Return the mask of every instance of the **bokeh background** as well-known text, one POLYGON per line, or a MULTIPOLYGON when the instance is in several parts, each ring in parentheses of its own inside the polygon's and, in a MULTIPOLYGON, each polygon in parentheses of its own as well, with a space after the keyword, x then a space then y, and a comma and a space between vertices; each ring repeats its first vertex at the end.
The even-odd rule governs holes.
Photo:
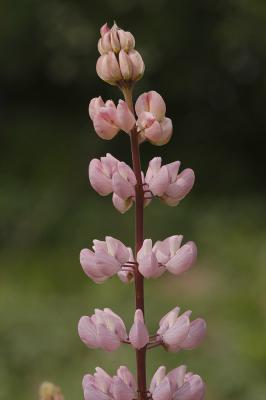
POLYGON ((88 100, 99 95, 117 100, 120 95, 116 89, 103 83, 96 75, 97 43, 101 24, 115 20, 122 27, 133 32, 146 64, 145 76, 136 87, 135 95, 154 88, 166 98, 168 114, 174 121, 174 135, 169 145, 158 148, 144 143, 142 155, 144 170, 151 156, 161 155, 166 163, 179 159, 184 167, 193 167, 198 178, 192 192, 177 208, 169 208, 154 201, 146 210, 146 236, 155 240, 176 233, 183 233, 186 240, 195 240, 199 247, 199 262, 190 272, 174 280, 167 274, 160 280, 146 282, 147 317, 150 330, 155 329, 158 319, 177 304, 193 310, 195 316, 205 316, 208 322, 208 336, 200 349, 176 354, 166 353, 157 348, 148 355, 148 376, 163 363, 171 368, 183 363, 202 375, 208 384, 207 400, 264 400, 266 389, 266 290, 265 158, 266 100, 266 3, 262 0, 197 0, 104 0, 96 2, 88 0, 1 0, 0 7, 0 86, 1 165, 0 207, 1 229, 0 312, 0 399, 37 399, 37 387, 41 381, 48 379, 61 385, 67 400, 82 399, 81 377, 98 365, 104 367, 112 374, 119 365, 128 364, 134 371, 134 353, 128 348, 121 348, 115 355, 89 350, 79 340, 76 329, 79 316, 92 313, 94 308, 108 306, 125 318, 129 327, 133 313, 133 287, 122 284, 115 278, 100 286, 93 285, 83 273, 78 262, 79 250, 107 234, 123 239, 129 245, 133 244, 133 209, 123 217, 113 209, 110 198, 101 198, 89 187, 87 173, 89 160, 109 152, 122 160, 130 161, 128 136, 121 134, 111 142, 101 141, 95 134, 87 114, 88 100))

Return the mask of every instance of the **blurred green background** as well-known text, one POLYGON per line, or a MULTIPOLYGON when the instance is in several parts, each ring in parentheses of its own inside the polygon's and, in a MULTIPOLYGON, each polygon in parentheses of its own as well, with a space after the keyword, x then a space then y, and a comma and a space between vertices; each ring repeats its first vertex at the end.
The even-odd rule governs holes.
POLYGON ((51 380, 62 386, 67 400, 82 398, 81 380, 84 373, 91 371, 99 364, 113 374, 119 365, 127 364, 134 372, 134 354, 128 347, 122 348, 115 355, 89 350, 80 341, 76 332, 79 316, 92 313, 94 308, 108 306, 121 315, 130 327, 133 314, 133 286, 122 285, 115 277, 103 285, 94 285, 82 272, 78 258, 79 251, 95 238, 101 239, 107 234, 120 238, 129 245, 133 244, 133 209, 123 217, 113 209, 110 198, 101 198, 89 187, 87 173, 89 160, 109 152, 122 160, 130 161, 128 136, 120 134, 111 142, 101 141, 94 132, 87 114, 87 106, 90 99, 101 94, 105 98, 119 99, 118 90, 101 82, 95 72, 99 28, 103 23, 115 20, 122 27, 134 33, 138 50, 142 53, 146 66, 145 76, 136 87, 135 95, 154 88, 166 98, 168 115, 174 120, 174 135, 169 145, 158 148, 144 143, 142 154, 144 169, 152 156, 161 155, 166 163, 179 159, 184 167, 193 167, 197 180, 193 192, 177 208, 169 208, 154 201, 146 210, 146 236, 155 240, 177 233, 183 233, 186 240, 195 240, 199 248, 198 264, 190 272, 176 279, 166 274, 162 279, 146 283, 147 318, 150 330, 155 329, 159 318, 178 303, 184 309, 192 308, 195 317, 204 316, 208 323, 208 336, 200 349, 172 355, 158 348, 148 354, 148 377, 162 364, 172 368, 182 363, 203 376, 208 385, 207 400, 264 400, 266 389, 266 291, 265 157, 266 99, 266 4, 264 0, 205 1, 201 0, 103 0, 99 2, 56 0, 0 0, 0 43, 1 51, 0 74, 1 174, 0 200, 1 236, 0 303, 0 399, 37 399, 37 387, 42 380, 51 380))

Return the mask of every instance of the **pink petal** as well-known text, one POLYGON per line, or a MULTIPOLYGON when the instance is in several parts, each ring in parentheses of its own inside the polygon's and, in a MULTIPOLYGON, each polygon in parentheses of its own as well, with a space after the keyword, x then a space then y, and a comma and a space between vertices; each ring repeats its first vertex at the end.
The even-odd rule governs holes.
POLYGON ((161 95, 155 91, 150 91, 149 93, 148 91, 149 110, 155 117, 158 121, 162 120, 165 117, 166 107, 165 103, 161 95))
POLYGON ((78 325, 78 332, 81 339, 88 347, 93 348, 97 348, 98 346, 98 342, 95 325, 93 323, 90 318, 91 317, 84 316, 80 318, 78 325))
POLYGON ((95 115, 99 110, 99 109, 105 105, 100 95, 99 97, 95 98, 92 99, 89 104, 88 110, 90 118, 93 120, 95 115))
POLYGON ((165 377, 161 383, 157 386, 155 388, 152 394, 152 399, 155 400, 171 400, 172 398, 171 387, 169 381, 167 377, 165 377))
POLYGON ((132 400, 136 397, 136 393, 127 385, 125 383, 122 379, 117 376, 116 375, 113 379, 113 383, 111 391, 112 391, 113 396, 114 400, 132 400))
POLYGON ((123 214, 130 209, 133 203, 132 199, 128 198, 130 199, 125 200, 120 197, 115 193, 114 192, 112 199, 113 204, 116 209, 121 213, 123 214))
POLYGON ((110 352, 114 351, 120 347, 121 343, 119 336, 112 332, 103 325, 98 325, 97 328, 97 335, 99 346, 105 350, 106 351, 110 352))
POLYGON ((182 365, 178 367, 169 372, 167 375, 168 378, 171 386, 171 389, 172 393, 184 384, 184 380, 186 372, 186 366, 184 365, 182 365))
POLYGON ((165 266, 168 271, 173 274, 178 275, 187 270, 192 266, 195 261, 197 257, 197 248, 194 242, 190 241, 191 242, 188 242, 184 245, 177 251, 176 255, 167 262, 165 266))
POLYGON ((165 377, 166 373, 166 367, 164 366, 160 366, 156 371, 151 381, 149 390, 152 394, 153 393, 156 387, 162 382, 165 377))
POLYGON ((180 346, 185 349, 192 349, 196 347, 200 344, 204 337, 206 333, 206 324, 205 320, 199 318, 195 320, 190 324, 190 326, 189 331, 187 336, 180 346))
POLYGON ((102 166, 99 160, 95 159, 92 159, 89 165, 89 178, 91 185, 95 191, 104 196, 108 195, 108 194, 112 193, 113 189, 112 185, 112 181, 109 177, 105 175, 102 169, 102 166))
POLYGON ((183 386, 177 390, 173 397, 173 400, 203 400, 205 392, 205 386, 200 376, 198 375, 192 375, 192 377, 186 382, 185 382, 183 386))
POLYGON ((126 102, 121 100, 120 99, 117 108, 117 114, 118 124, 119 126, 124 132, 129 133, 135 124, 136 122, 135 118, 131 111, 130 111, 126 102))
POLYGON ((139 117, 142 112, 148 112, 149 110, 149 104, 148 97, 148 93, 143 93, 143 94, 139 96, 135 104, 135 110, 138 117, 139 117))
POLYGON ((155 176, 151 180, 149 184, 149 188, 155 196, 162 196, 169 184, 169 180, 168 171, 166 167, 164 165, 155 176))
POLYGON ((177 320, 173 327, 169 328, 162 336, 163 341, 168 347, 170 351, 174 351, 178 348, 180 344, 186 337, 189 331, 190 323, 189 318, 185 316, 180 316, 177 320))
POLYGON ((173 198, 179 198, 179 200, 181 200, 189 193, 193 186, 195 181, 195 177, 194 173, 192 169, 186 168, 188 169, 183 170, 177 177, 176 182, 173 183, 169 185, 168 189, 166 191, 166 195, 173 198))

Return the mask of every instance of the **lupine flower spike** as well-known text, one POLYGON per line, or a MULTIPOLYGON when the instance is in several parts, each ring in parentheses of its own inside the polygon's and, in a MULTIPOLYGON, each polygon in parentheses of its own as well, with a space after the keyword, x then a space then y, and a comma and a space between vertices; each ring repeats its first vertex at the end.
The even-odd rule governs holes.
MULTIPOLYGON (((149 278, 159 278, 166 272, 179 277, 196 263, 197 247, 193 241, 183 241, 182 234, 176 234, 154 243, 152 238, 144 238, 143 225, 144 208, 155 198, 170 206, 176 206, 191 191, 196 177, 192 169, 186 168, 180 172, 180 161, 174 161, 169 164, 163 164, 161 157, 154 157, 150 162, 146 172, 142 172, 140 160, 140 143, 147 141, 154 145, 163 145, 169 142, 173 133, 172 121, 167 115, 165 102, 161 95, 153 90, 143 93, 133 104, 133 87, 143 75, 145 66, 141 56, 135 48, 135 38, 131 33, 119 28, 116 23, 110 28, 106 23, 100 30, 98 48, 100 55, 97 61, 96 70, 99 77, 106 82, 120 89, 124 97, 115 104, 113 100, 104 101, 100 96, 93 98, 89 104, 88 111, 95 131, 101 139, 110 140, 120 132, 130 138, 132 166, 108 153, 99 159, 93 158, 89 165, 89 181, 94 190, 102 196, 112 195, 112 201, 115 208, 123 214, 134 205, 135 211, 135 250, 109 235, 103 240, 93 240, 92 249, 84 248, 80 254, 80 263, 86 275, 96 283, 102 283, 115 275, 125 284, 134 281, 136 304, 132 326, 128 329, 121 318, 109 308, 97 309, 89 316, 82 316, 78 324, 78 333, 85 345, 91 349, 100 348, 108 352, 116 351, 121 345, 130 345, 136 353, 136 380, 126 366, 120 366, 113 377, 97 366, 94 374, 85 375, 82 382, 85 400, 204 400, 205 384, 199 375, 187 371, 186 366, 182 365, 167 373, 164 365, 158 368, 149 385, 146 379, 146 352, 158 346, 169 352, 177 352, 197 347, 204 338, 206 331, 206 324, 203 318, 190 319, 192 312, 188 310, 180 314, 180 308, 176 307, 165 315, 159 322, 155 333, 150 334, 144 313, 144 279, 149 278)), ((57 400, 62 398, 52 397, 57 400)))

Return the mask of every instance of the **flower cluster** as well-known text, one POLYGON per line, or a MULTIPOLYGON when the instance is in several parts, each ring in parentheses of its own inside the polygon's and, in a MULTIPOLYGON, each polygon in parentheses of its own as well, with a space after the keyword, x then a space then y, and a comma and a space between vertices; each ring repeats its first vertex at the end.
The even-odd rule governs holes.
POLYGON ((158 346, 169 352, 178 352, 182 350, 193 349, 200 344, 206 334, 206 324, 203 318, 190 319, 192 312, 188 310, 180 314, 180 308, 176 307, 160 319, 156 333, 150 334, 144 316, 144 278, 158 278, 167 271, 176 276, 188 270, 195 263, 197 256, 197 247, 193 241, 182 243, 183 235, 174 235, 153 243, 152 238, 144 239, 143 222, 143 209, 156 197, 169 206, 176 206, 190 191, 194 185, 195 177, 192 169, 187 168, 180 172, 180 161, 175 161, 164 166, 161 157, 154 157, 149 163, 146 174, 141 169, 139 148, 142 142, 147 141, 154 145, 165 145, 170 139, 173 132, 172 120, 166 116, 166 105, 161 95, 153 90, 140 95, 134 105, 132 97, 133 85, 144 74, 144 64, 140 55, 135 49, 135 40, 132 34, 121 29, 115 23, 111 29, 106 23, 100 30, 101 36, 98 43, 100 55, 96 67, 97 73, 101 79, 120 88, 126 100, 119 100, 117 106, 111 99, 104 102, 101 97, 94 97, 87 108, 95 130, 99 137, 106 140, 113 139, 121 130, 130 137, 132 160, 132 167, 108 153, 99 159, 93 158, 89 165, 89 182, 96 192, 103 196, 112 195, 113 206, 123 214, 135 204, 135 251, 117 239, 107 235, 104 240, 93 240, 92 249, 84 248, 80 254, 80 263, 86 275, 99 285, 116 274, 124 284, 134 280, 136 300, 135 314, 129 331, 121 317, 108 308, 96 309, 91 316, 81 316, 78 325, 78 332, 81 339, 89 348, 100 348, 108 352, 116 351, 122 344, 129 345, 137 352, 137 383, 127 367, 121 366, 113 377, 97 366, 94 375, 86 374, 83 380, 84 400, 204 400, 205 386, 200 376, 186 371, 186 367, 182 365, 167 373, 164 366, 159 367, 154 375, 148 388, 146 382, 146 351, 158 346))
MULTIPOLYGON (((151 381, 148 394, 149 393, 153 400, 202 400, 204 397, 205 388, 201 377, 190 372, 186 372, 186 366, 182 365, 166 374, 166 367, 162 366, 156 371, 151 381)), ((137 385, 133 376, 126 366, 120 366, 117 371, 116 375, 112 377, 101 368, 97 367, 94 375, 89 374, 85 375, 82 382, 85 400, 133 400, 137 398, 137 385)))

